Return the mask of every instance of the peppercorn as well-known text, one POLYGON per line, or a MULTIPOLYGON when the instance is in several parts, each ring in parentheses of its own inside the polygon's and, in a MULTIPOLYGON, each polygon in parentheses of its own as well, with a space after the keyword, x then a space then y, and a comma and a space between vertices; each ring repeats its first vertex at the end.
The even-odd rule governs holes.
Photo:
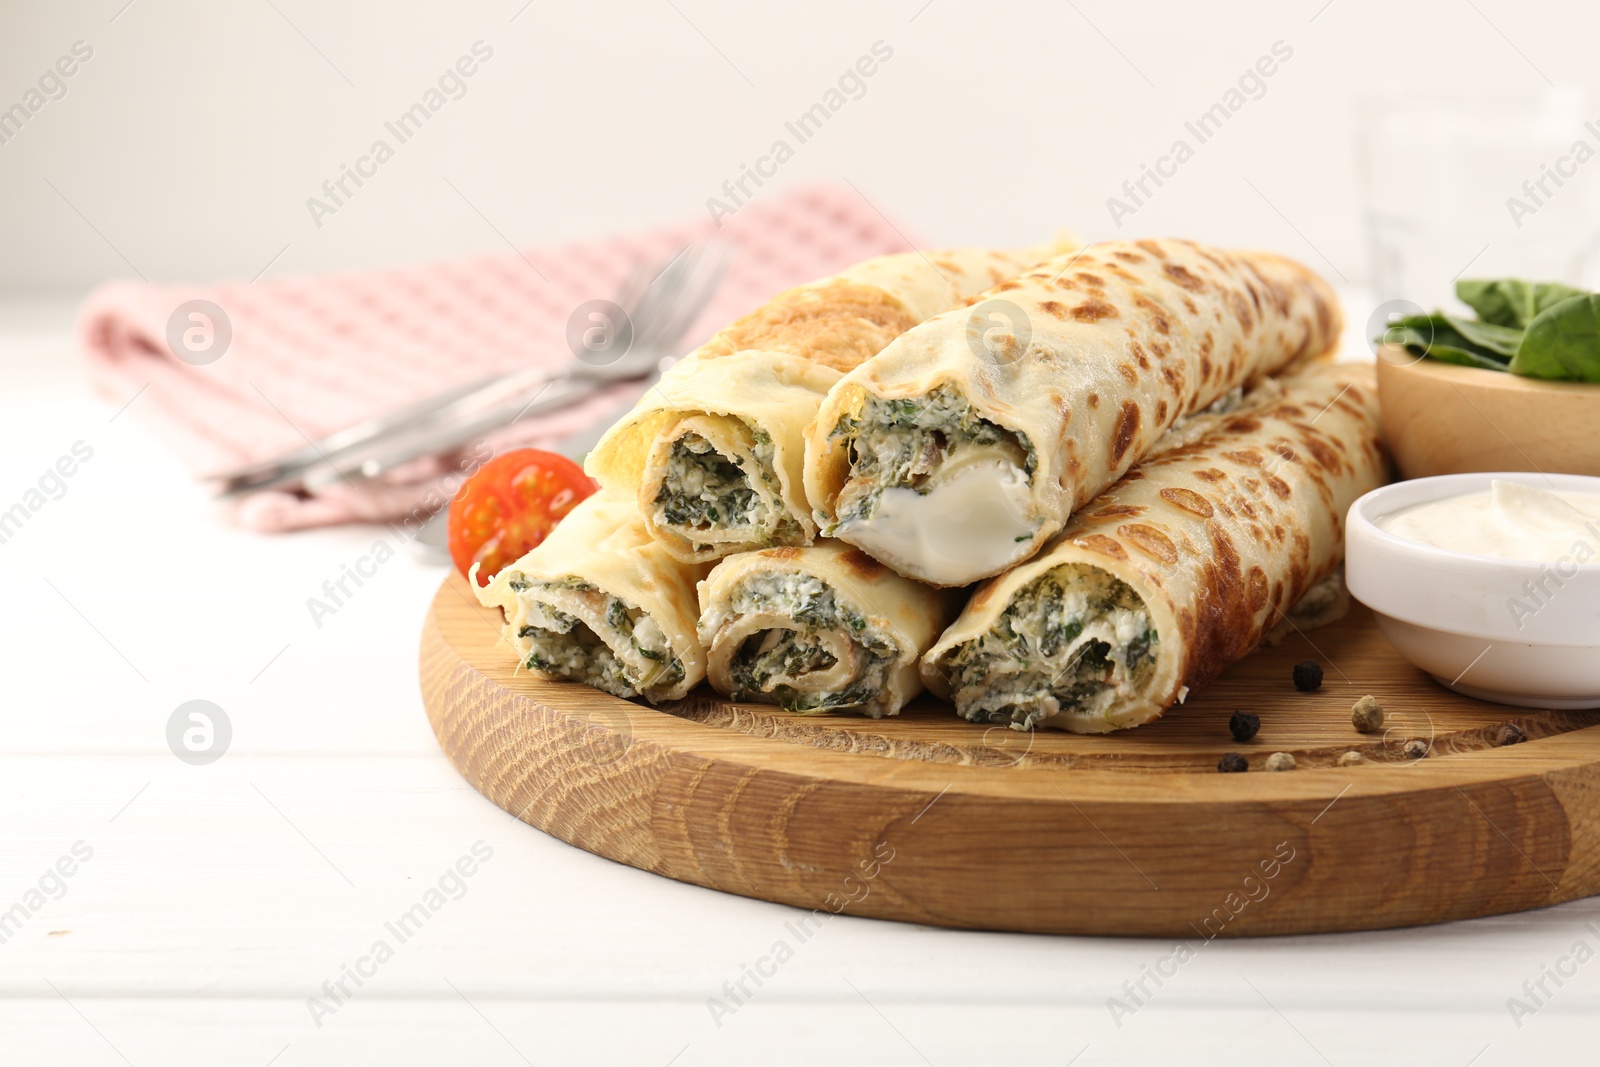
POLYGON ((1518 744, 1528 740, 1525 732, 1517 725, 1508 723, 1502 726, 1497 733, 1496 742, 1498 746, 1504 746, 1518 744))
POLYGON ((1363 733, 1372 733, 1381 729, 1384 721, 1384 711, 1381 704, 1371 695, 1366 695, 1357 700, 1352 708, 1352 722, 1356 730, 1363 733))
POLYGON ((1406 742, 1403 748, 1404 755, 1410 759, 1417 760, 1427 757, 1429 753, 1429 743, 1420 739, 1414 739, 1406 742))
POLYGON ((1343 753, 1338 758, 1336 763, 1340 766, 1353 766, 1361 764, 1365 762, 1365 758, 1362 753, 1353 750, 1343 753))
POLYGON ((1248 763, 1245 757, 1236 752, 1229 752, 1222 756, 1217 765, 1217 771, 1224 773, 1238 773, 1248 771, 1248 763))
POLYGON ((1291 754, 1286 752, 1277 752, 1270 755, 1264 763, 1264 768, 1269 771, 1287 771, 1295 769, 1296 765, 1295 757, 1291 754))
POLYGON ((1258 733, 1260 726, 1260 718, 1256 714, 1234 710, 1229 720, 1228 727, 1234 739, 1238 742, 1248 742, 1258 733))
POLYGON ((1321 687, 1323 679, 1323 672, 1321 666, 1313 660, 1307 660, 1296 665, 1293 669, 1293 682, 1297 690, 1304 692, 1310 692, 1315 691, 1321 687))

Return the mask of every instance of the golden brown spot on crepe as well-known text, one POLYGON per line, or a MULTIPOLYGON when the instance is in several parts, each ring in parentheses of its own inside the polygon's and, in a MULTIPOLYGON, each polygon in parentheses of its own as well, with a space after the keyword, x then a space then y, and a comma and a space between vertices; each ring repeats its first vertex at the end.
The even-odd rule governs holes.
POLYGON ((849 371, 878 352, 918 322, 901 303, 875 287, 844 281, 835 281, 821 285, 791 289, 722 330, 699 350, 698 359, 715 359, 748 350, 776 351, 798 356, 841 371, 849 371))
POLYGON ((1310 558, 1310 540, 1301 532, 1293 531, 1292 538, 1294 546, 1290 556, 1290 587, 1302 593, 1309 587, 1307 582, 1308 572, 1306 561, 1310 558))
POLYGON ((1113 503, 1102 506, 1089 513, 1089 517, 1101 520, 1137 517, 1147 509, 1139 505, 1119 504, 1113 503))
POLYGON ((1166 421, 1169 409, 1168 403, 1164 398, 1158 402, 1156 410, 1156 420, 1163 423, 1166 421))
POLYGON ((1130 386, 1137 385, 1139 380, 1138 374, 1134 367, 1126 363, 1121 363, 1118 368, 1119 371, 1130 386))
POLYGON ((1191 292, 1198 292, 1205 288, 1204 282, 1181 265, 1173 263, 1165 263, 1162 268, 1164 272, 1174 283, 1191 292))
POLYGON ((991 291, 998 292, 1002 292, 1009 291, 1021 288, 1021 283, 1014 279, 1006 281, 1002 284, 997 286, 991 291))
POLYGON ((1184 392, 1184 377, 1181 368, 1171 365, 1164 365, 1162 371, 1163 377, 1174 393, 1181 396, 1184 392))
POLYGON ((1144 257, 1125 250, 1118 250, 1113 252, 1114 257, 1130 263, 1140 263, 1144 262, 1144 257))
POLYGON ((1141 420, 1141 411, 1137 404, 1131 401, 1125 401, 1121 407, 1113 431, 1111 446, 1111 458, 1113 463, 1120 463, 1130 448, 1139 429, 1141 420))
POLYGON ((994 597, 998 582, 988 581, 981 585, 969 602, 969 608, 980 609, 994 597))
POLYGON ((1288 484, 1280 478, 1268 472, 1263 472, 1263 477, 1269 487, 1280 499, 1289 499, 1291 495, 1291 490, 1288 484))
POLYGON ((1283 526, 1275 523, 1272 528, 1274 537, 1280 544, 1285 540, 1286 532, 1283 526))
POLYGON ((1106 301, 1092 298, 1085 303, 1073 309, 1072 314, 1074 319, 1080 322, 1095 322, 1105 318, 1117 317, 1119 313, 1115 307, 1106 301))
POLYGON ((1154 527, 1144 524, 1133 523, 1120 526, 1117 532, 1137 549, 1152 558, 1167 564, 1176 563, 1179 557, 1177 548, 1166 535, 1154 527))
POLYGON ((1260 429, 1262 424, 1258 419, 1250 415, 1236 415, 1227 420, 1224 425, 1225 430, 1230 433, 1240 434, 1253 433, 1260 429))
POLYGON ((1198 613, 1193 619, 1191 632, 1187 634, 1189 668, 1185 674, 1185 683, 1194 688, 1211 681, 1248 648, 1255 638, 1255 613, 1249 606, 1249 592, 1237 550, 1228 534, 1214 523, 1207 523, 1210 545, 1199 590, 1198 613))
POLYGON ((1124 560, 1128 558, 1126 550, 1115 540, 1103 534, 1093 534, 1073 539, 1073 544, 1081 548, 1117 559, 1124 560))
POLYGON ((1272 591, 1271 598, 1274 605, 1281 605, 1284 593, 1284 588, 1281 581, 1274 581, 1272 584, 1272 591))
POLYGON ((1307 436, 1304 442, 1317 467, 1332 473, 1337 473, 1341 468, 1342 464, 1336 451, 1326 443, 1317 437, 1313 436, 1307 436))
POLYGON ((792 546, 782 546, 763 550, 761 554, 766 557, 776 559, 790 559, 800 557, 800 548, 792 546))
POLYGON ((1222 457, 1236 463, 1246 466, 1259 467, 1265 463, 1262 455, 1253 449, 1246 449, 1220 453, 1222 457))
POLYGON ((1190 315, 1197 315, 1199 312, 1197 306, 1189 296, 1183 296, 1183 303, 1186 310, 1190 315))
POLYGON ((1092 391, 1087 398, 1087 403, 1091 409, 1098 409, 1100 401, 1098 394, 1092 391))
POLYGON ((1330 306, 1317 289, 1313 288, 1310 292, 1319 334, 1325 344, 1330 340, 1334 332, 1335 314, 1330 306))
POLYGON ((1210 519, 1215 513, 1211 503, 1194 491, 1181 487, 1168 487, 1162 489, 1159 495, 1170 503, 1193 514, 1210 519))
POLYGON ((1041 309, 1047 314, 1058 319, 1062 319, 1066 318, 1067 310, 1064 305, 1056 301, 1048 300, 1040 304, 1041 309))
POLYGON ((875 580, 887 572, 887 568, 881 563, 857 548, 852 548, 840 555, 840 562, 857 576, 865 580, 875 580))
POLYGON ((1104 287, 1104 281, 1096 275, 1079 270, 1075 276, 1094 287, 1104 287))
POLYGON ((1195 477, 1210 483, 1218 483, 1227 479, 1227 475, 1214 467, 1194 472, 1195 477))
POLYGON ((1162 248, 1159 243, 1147 239, 1134 242, 1135 246, 1143 250, 1158 259, 1164 261, 1168 258, 1165 252, 1162 248))
POLYGON ((1228 296, 1229 302, 1235 317, 1239 323, 1244 336, 1250 336, 1254 327, 1255 321, 1249 305, 1237 290, 1230 290, 1228 296))
POLYGON ((1263 569, 1258 566, 1252 566, 1247 574, 1248 601, 1253 612, 1258 612, 1267 604, 1269 596, 1269 585, 1267 577, 1263 569))

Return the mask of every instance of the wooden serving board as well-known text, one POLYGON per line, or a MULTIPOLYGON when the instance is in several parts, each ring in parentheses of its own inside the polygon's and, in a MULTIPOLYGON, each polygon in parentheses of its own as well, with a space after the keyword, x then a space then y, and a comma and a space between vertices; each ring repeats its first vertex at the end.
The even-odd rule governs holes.
POLYGON ((704 687, 679 703, 651 709, 574 684, 543 683, 518 670, 499 638, 500 613, 482 608, 454 575, 436 595, 421 641, 421 691, 440 745, 463 776, 490 800, 534 826, 601 856, 686 882, 805 908, 947 926, 1035 932, 1209 937, 1368 929, 1436 922, 1529 909, 1600 892, 1600 712, 1531 711, 1488 704, 1449 692, 1398 657, 1359 605, 1342 623, 1258 652, 1155 724, 1108 736, 1026 734, 962 722, 947 706, 925 696, 895 719, 791 715, 773 707, 727 702, 704 687), (1386 705, 1389 733, 1359 735, 1350 724, 1350 704, 1370 692, 1386 705), (1325 686, 1312 694, 1293 689, 1290 667, 1307 658, 1324 664, 1325 686), (1249 743, 1234 743, 1226 724, 1234 707, 1260 714, 1261 732, 1249 743), (1249 773, 1218 774, 1217 760, 1231 750, 1249 757, 1249 773), (1294 754, 1297 770, 1267 773, 1261 765, 1276 750, 1294 754), (1525 730, 1528 742, 1496 748, 1496 732, 1508 722, 1525 730), (1430 743, 1428 758, 1409 761, 1401 749, 1409 738, 1430 743), (1336 767, 1336 757, 1352 749, 1367 756, 1364 765, 1336 767))

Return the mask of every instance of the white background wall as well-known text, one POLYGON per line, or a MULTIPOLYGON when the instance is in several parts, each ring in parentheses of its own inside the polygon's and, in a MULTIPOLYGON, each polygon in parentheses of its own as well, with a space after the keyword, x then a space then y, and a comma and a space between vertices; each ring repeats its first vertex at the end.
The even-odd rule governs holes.
MULTIPOLYGON (((845 176, 906 227, 934 242, 1021 242, 1066 223, 1090 238, 1116 234, 1105 201, 1280 38, 1295 50, 1260 100, 1250 103, 1122 230, 1279 248, 1354 281, 1367 273, 1354 142, 1354 104, 1361 92, 1466 89, 1509 94, 1576 85, 1600 101, 1600 5, 1574 0, 1235 0, 1221 2, 827 0, 795 5, 694 0, 376 2, 273 0, 100 0, 54 3, 5 0, 0 19, 0 108, 11 105, 78 39, 95 54, 0 153, 0 291, 80 291, 107 277, 141 272, 154 281, 254 275, 272 261, 271 273, 319 271, 501 247, 501 240, 445 179, 513 241, 532 244, 692 215, 879 38, 895 56, 768 187, 845 176), (304 203, 479 38, 494 48, 493 60, 343 209, 317 229, 304 203)), ((1463 225, 1510 228, 1504 213, 1463 225)))

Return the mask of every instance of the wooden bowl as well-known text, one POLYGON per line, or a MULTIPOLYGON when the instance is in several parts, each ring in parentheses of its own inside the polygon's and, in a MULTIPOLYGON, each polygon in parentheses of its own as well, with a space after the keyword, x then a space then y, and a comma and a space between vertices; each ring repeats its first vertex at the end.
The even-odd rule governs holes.
POLYGON ((1379 350, 1377 372, 1384 434, 1402 476, 1406 479, 1457 473, 1507 471, 1600 475, 1600 384, 1541 381, 1490 370, 1458 366, 1415 357, 1401 348, 1385 347, 1379 350))

